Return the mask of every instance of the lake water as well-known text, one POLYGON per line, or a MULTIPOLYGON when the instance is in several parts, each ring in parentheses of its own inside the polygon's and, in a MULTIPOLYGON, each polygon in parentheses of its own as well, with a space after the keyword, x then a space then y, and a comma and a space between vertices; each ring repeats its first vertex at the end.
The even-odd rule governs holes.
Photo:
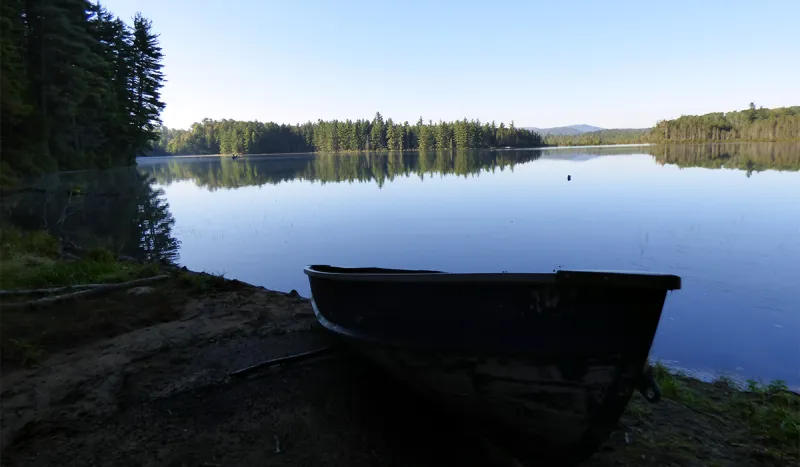
POLYGON ((651 356, 701 375, 723 373, 742 378, 783 379, 796 388, 800 381, 800 145, 768 143, 655 147, 570 148, 566 149, 334 155, 247 156, 236 161, 219 157, 140 158, 138 171, 152 178, 151 208, 168 220, 159 223, 149 214, 136 225, 152 223, 165 232, 160 241, 140 242, 141 248, 176 250, 179 263, 195 270, 205 270, 281 291, 295 289, 307 297, 310 289, 302 270, 306 264, 323 264, 445 270, 450 272, 549 271, 556 269, 618 269, 672 273, 683 277, 683 289, 668 296, 651 356))

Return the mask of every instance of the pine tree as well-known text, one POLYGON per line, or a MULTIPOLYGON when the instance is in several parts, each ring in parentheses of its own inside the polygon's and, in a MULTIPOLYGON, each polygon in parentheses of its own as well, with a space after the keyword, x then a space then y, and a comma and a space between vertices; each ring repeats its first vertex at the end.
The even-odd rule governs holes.
MULTIPOLYGON (((100 44, 106 64, 104 78, 109 84, 109 91, 105 98, 106 110, 105 117, 100 125, 104 134, 109 135, 104 153, 119 155, 122 163, 130 163, 136 154, 130 120, 130 116, 134 108, 132 84, 132 48, 133 36, 129 26, 98 4, 93 6, 93 16, 90 20, 90 31, 100 44)), ((168 141, 163 141, 164 149, 168 141)))
POLYGON ((383 119, 380 113, 377 112, 372 122, 370 134, 369 149, 372 150, 382 150, 386 148, 385 129, 383 119))
POLYGON ((393 150, 397 149, 398 143, 398 135, 394 123, 390 117, 386 122, 386 145, 389 150, 393 150))
POLYGON ((33 88, 35 112, 33 116, 34 125, 31 138, 35 143, 36 157, 42 162, 41 166, 52 169, 57 164, 62 168, 75 168, 87 165, 90 161, 88 155, 97 141, 87 141, 87 131, 93 131, 91 123, 80 118, 94 119, 102 113, 102 96, 105 92, 104 82, 96 75, 103 66, 102 57, 97 53, 95 40, 89 33, 87 17, 87 3, 82 0, 40 0, 27 2, 25 14, 28 31, 28 64, 29 78, 33 88))
POLYGON ((29 98, 30 92, 27 65, 27 47, 26 32, 22 18, 24 7, 23 0, 4 0, 0 5, 0 131, 2 135, 2 155, 0 175, 10 179, 17 175, 35 171, 38 165, 27 143, 30 139, 29 129, 32 125, 31 117, 35 110, 29 98))
POLYGON ((464 149, 469 147, 470 140, 469 135, 468 123, 466 119, 462 121, 455 122, 454 127, 454 133, 455 145, 457 149, 464 149))
POLYGON ((164 76, 161 70, 164 66, 161 62, 163 56, 158 41, 158 35, 153 33, 151 21, 138 14, 134 17, 132 53, 133 51, 132 69, 134 97, 135 106, 133 107, 134 125, 136 129, 133 139, 134 148, 141 151, 149 148, 158 137, 156 129, 160 123, 160 113, 166 105, 160 100, 160 90, 163 86, 164 76))
MULTIPOLYGON (((92 4, 85 0, 4 0, 0 5, 0 96, 0 119, 2 123, 3 174, 22 175, 43 171, 111 166, 129 163, 161 135, 158 116, 164 104, 159 101, 158 91, 163 80, 160 70, 161 53, 149 22, 138 15, 135 20, 137 36, 133 35, 127 25, 98 4, 92 4)), ((163 141, 162 148, 170 147, 170 141, 163 141)))

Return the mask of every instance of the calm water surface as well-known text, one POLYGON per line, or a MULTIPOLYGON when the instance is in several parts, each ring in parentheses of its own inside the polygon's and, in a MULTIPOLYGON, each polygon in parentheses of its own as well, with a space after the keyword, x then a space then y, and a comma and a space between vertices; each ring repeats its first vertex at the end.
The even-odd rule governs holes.
POLYGON ((800 144, 732 144, 660 147, 635 147, 337 155, 249 156, 233 162, 230 158, 202 157, 140 159, 138 171, 151 179, 145 205, 147 214, 135 223, 141 231, 162 231, 155 240, 140 241, 140 248, 177 250, 179 262, 191 269, 215 272, 270 288, 309 295, 309 285, 301 269, 308 264, 434 269, 456 272, 549 271, 560 268, 656 271, 681 275, 684 288, 668 296, 651 356, 703 375, 721 372, 744 378, 783 379, 796 388, 800 383, 800 144))
POLYGON ((180 262, 192 269, 212 271, 274 289, 310 294, 302 268, 308 264, 435 269, 455 272, 548 271, 559 268, 659 271, 681 275, 684 289, 669 295, 651 355, 692 371, 726 372, 746 377, 780 378, 800 385, 800 193, 800 145, 705 145, 663 148, 645 147, 572 149, 322 156, 252 157, 238 161, 203 158, 147 160, 139 168, 155 176, 175 219, 173 234, 180 242, 180 262))

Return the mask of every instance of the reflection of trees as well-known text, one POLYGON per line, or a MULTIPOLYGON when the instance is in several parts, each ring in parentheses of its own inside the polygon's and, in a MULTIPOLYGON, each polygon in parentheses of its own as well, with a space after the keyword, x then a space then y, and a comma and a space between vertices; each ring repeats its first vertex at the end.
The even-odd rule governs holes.
POLYGON ((459 151, 433 151, 331 154, 312 156, 267 157, 238 160, 227 158, 201 158, 174 160, 161 164, 146 162, 139 169, 151 175, 162 185, 182 180, 192 180, 198 185, 212 190, 223 187, 230 188, 252 185, 274 184, 291 180, 306 180, 323 182, 375 182, 380 186, 399 177, 418 176, 423 179, 436 174, 465 176, 476 175, 483 171, 503 170, 507 167, 511 168, 518 163, 525 163, 539 158, 542 152, 538 150, 520 151, 495 151, 463 150, 459 151))
POLYGON ((103 171, 85 171, 46 175, 37 180, 25 191, 3 198, 2 215, 4 221, 28 229, 44 228, 65 240, 85 247, 104 246, 118 253, 143 259, 177 259, 178 242, 171 234, 174 221, 161 190, 152 188, 153 179, 132 167, 103 171))
POLYGON ((138 197, 138 208, 135 215, 131 220, 131 224, 134 230, 133 238, 139 238, 138 248, 136 250, 139 256, 149 260, 164 259, 176 262, 178 254, 179 241, 170 234, 175 221, 169 210, 169 206, 163 197, 164 193, 162 189, 152 189, 151 185, 153 180, 138 173, 137 176, 147 179, 147 190, 142 196, 138 197))
POLYGON ((308 168, 303 177, 324 182, 359 181, 364 182, 374 180, 381 184, 387 179, 391 181, 400 176, 407 177, 414 175, 423 179, 427 176, 439 175, 476 176, 483 171, 493 171, 497 169, 513 168, 515 164, 528 162, 538 159, 542 154, 540 150, 517 151, 496 151, 463 150, 459 151, 433 151, 356 154, 318 157, 308 168))
POLYGON ((648 152, 652 154, 659 164, 673 164, 682 167, 725 168, 745 170, 749 173, 767 170, 796 171, 800 170, 800 149, 796 143, 729 143, 723 144, 666 145, 649 147, 648 152))
POLYGON ((659 164, 676 164, 683 167, 736 168, 753 172, 767 169, 800 170, 800 154, 795 143, 729 143, 667 146, 615 147, 497 151, 484 150, 381 152, 311 155, 250 157, 238 160, 213 157, 171 159, 161 162, 146 159, 139 165, 140 170, 154 177, 158 183, 166 185, 183 180, 191 180, 199 186, 212 190, 254 185, 273 184, 294 180, 306 180, 324 183, 337 182, 374 182, 381 186, 400 177, 417 176, 421 178, 437 175, 477 176, 483 171, 513 169, 516 164, 528 163, 542 157, 549 159, 582 160, 609 155, 652 154, 659 164))
POLYGON ((302 156, 271 157, 268 164, 253 162, 249 159, 237 160, 226 157, 209 157, 169 159, 164 163, 155 163, 145 159, 139 166, 139 170, 148 175, 162 185, 168 185, 174 182, 185 180, 192 180, 199 186, 212 190, 220 188, 234 188, 269 183, 273 184, 298 178, 298 173, 302 173, 314 156, 304 155, 302 156))

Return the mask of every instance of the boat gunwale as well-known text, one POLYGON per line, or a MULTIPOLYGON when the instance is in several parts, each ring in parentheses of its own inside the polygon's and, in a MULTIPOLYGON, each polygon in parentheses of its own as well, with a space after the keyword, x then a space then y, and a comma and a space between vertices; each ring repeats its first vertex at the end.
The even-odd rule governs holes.
POLYGON ((597 285, 664 288, 668 290, 676 290, 681 288, 681 277, 673 275, 643 271, 581 270, 559 270, 552 273, 452 273, 436 271, 371 268, 343 268, 324 265, 309 265, 304 268, 304 273, 311 278, 330 280, 357 282, 436 283, 510 283, 597 285))

